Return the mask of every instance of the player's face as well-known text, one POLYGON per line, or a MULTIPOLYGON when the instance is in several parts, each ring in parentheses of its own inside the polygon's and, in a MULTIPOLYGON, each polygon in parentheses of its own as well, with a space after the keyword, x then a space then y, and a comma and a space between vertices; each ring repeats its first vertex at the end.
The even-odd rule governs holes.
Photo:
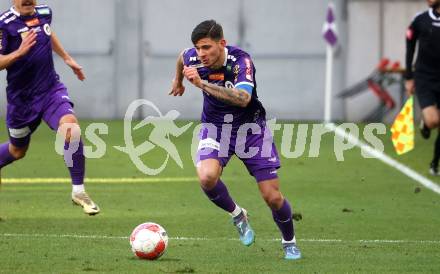
POLYGON ((440 6, 440 0, 427 0, 428 5, 431 7, 436 8, 440 6))
POLYGON ((35 12, 36 0, 14 0, 14 5, 17 11, 22 15, 31 15, 35 12))
POLYGON ((224 53, 224 49, 226 45, 226 40, 222 39, 218 41, 213 40, 210 38, 204 38, 195 43, 195 47, 198 56, 202 63, 206 67, 211 67, 221 65, 223 61, 222 57, 224 53))

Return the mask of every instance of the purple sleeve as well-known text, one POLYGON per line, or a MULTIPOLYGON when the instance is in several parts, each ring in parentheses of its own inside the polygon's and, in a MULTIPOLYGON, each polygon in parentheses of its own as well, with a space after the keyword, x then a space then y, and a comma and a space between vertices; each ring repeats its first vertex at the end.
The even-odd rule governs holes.
POLYGON ((196 59, 192 59, 195 57, 193 57, 194 53, 194 49, 193 48, 189 48, 184 50, 182 56, 183 54, 183 60, 184 66, 190 66, 192 62, 193 64, 196 59))
POLYGON ((252 61, 250 57, 248 56, 241 56, 237 61, 233 69, 234 74, 235 76, 234 81, 234 85, 235 87, 242 86, 249 86, 253 88, 255 79, 254 78, 254 73, 255 69, 252 61))
POLYGON ((7 42, 8 37, 7 32, 4 28, 0 27, 0 54, 4 54, 6 50, 7 44, 8 40, 7 42))

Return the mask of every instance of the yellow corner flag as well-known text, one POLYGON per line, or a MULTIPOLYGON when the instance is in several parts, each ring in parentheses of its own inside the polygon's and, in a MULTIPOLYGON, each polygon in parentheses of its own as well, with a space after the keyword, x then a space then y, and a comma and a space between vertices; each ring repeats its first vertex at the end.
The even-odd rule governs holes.
POLYGON ((397 116, 393 124, 391 129, 392 137, 392 141, 395 149, 398 155, 406 153, 414 148, 414 123, 413 100, 413 95, 407 101, 400 112, 397 116))

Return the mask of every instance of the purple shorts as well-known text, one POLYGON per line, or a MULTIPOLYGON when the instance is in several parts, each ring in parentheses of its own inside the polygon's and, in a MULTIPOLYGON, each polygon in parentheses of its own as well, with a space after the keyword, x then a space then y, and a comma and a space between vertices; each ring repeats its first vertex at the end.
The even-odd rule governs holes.
POLYGON ((6 120, 10 142, 13 145, 17 147, 24 147, 29 144, 32 133, 37 129, 43 119, 52 130, 58 130, 60 118, 68 114, 74 114, 73 108, 73 104, 70 100, 66 87, 61 83, 59 82, 51 88, 49 92, 31 104, 26 106, 20 105, 16 105, 8 103, 7 108, 7 115, 6 120))
POLYGON ((276 147, 273 141, 273 137, 269 129, 264 125, 250 124, 241 126, 241 130, 224 130, 222 135, 222 129, 211 124, 204 124, 199 135, 199 143, 197 155, 197 162, 209 159, 214 159, 218 160, 221 166, 225 167, 234 154, 244 163, 249 173, 254 176, 257 182, 274 179, 278 178, 277 171, 280 167, 280 161, 276 147))

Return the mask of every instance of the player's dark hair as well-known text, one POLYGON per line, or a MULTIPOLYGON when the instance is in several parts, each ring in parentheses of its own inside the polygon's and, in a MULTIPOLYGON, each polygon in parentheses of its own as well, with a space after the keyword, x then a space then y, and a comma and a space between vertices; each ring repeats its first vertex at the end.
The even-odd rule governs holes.
POLYGON ((206 20, 197 25, 194 29, 191 36, 191 41, 192 39, 193 44, 195 44, 200 40, 204 38, 209 38, 216 41, 223 39, 223 30, 221 25, 219 24, 214 20, 206 20))

